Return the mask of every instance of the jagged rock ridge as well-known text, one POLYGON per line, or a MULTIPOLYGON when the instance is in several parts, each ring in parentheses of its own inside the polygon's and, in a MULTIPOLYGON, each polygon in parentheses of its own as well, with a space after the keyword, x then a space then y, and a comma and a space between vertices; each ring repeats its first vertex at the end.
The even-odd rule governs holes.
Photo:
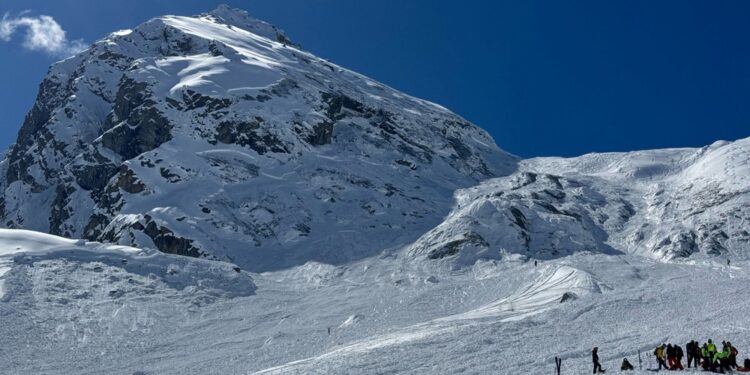
POLYGON ((193 17, 166 16, 153 19, 131 30, 118 31, 95 43, 87 51, 54 65, 40 87, 38 98, 1 166, 4 177, 0 213, 5 227, 31 229, 64 236, 161 249, 170 253, 230 260, 252 270, 272 269, 315 260, 338 263, 373 255, 388 247, 408 243, 436 224, 449 212, 453 190, 514 171, 517 159, 497 148, 490 135, 440 106, 404 94, 307 53, 279 29, 223 5, 211 13, 193 17))

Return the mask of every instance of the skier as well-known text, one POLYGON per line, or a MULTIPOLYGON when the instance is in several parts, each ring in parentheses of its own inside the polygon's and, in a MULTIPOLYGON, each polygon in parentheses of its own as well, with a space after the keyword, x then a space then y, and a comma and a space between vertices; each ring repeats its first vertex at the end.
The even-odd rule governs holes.
POLYGON ((624 358, 621 367, 621 371, 635 370, 632 364, 626 359, 628 358, 624 358))
POLYGON ((675 357, 674 366, 671 368, 674 370, 684 370, 684 368, 681 362, 682 359, 684 355, 684 353, 682 349, 679 345, 674 345, 673 347, 675 351, 675 357))
POLYGON ((668 369, 668 367, 665 361, 665 346, 666 345, 662 344, 655 349, 654 354, 658 362, 658 370, 661 370, 663 366, 664 369, 668 369))
POLYGON ((700 366, 700 362, 702 357, 701 351, 701 347, 699 343, 697 341, 693 340, 694 345, 693 346, 693 353, 694 367, 697 368, 700 366))
POLYGON ((689 369, 690 367, 691 369, 691 364, 694 358, 694 348, 695 342, 696 341, 692 340, 686 344, 687 364, 689 369))
POLYGON ((708 339, 707 348, 707 350, 710 356, 713 356, 717 351, 716 345, 713 343, 711 339, 708 339))
POLYGON ((718 369, 723 374, 725 370, 732 371, 729 367, 729 357, 730 353, 728 348, 725 346, 722 351, 715 353, 713 358, 713 362, 712 371, 718 369))
POLYGON ((706 343, 705 342, 701 350, 701 356, 703 361, 702 368, 704 371, 709 369, 711 363, 710 352, 709 354, 708 344, 706 343))
POLYGON ((673 370, 676 368, 675 362, 676 360, 676 351, 674 347, 670 344, 667 344, 666 350, 666 355, 667 359, 668 369, 673 370))
POLYGON ((593 371, 593 375, 597 373, 597 369, 600 373, 604 373, 605 371, 599 362, 598 349, 598 347, 594 347, 592 350, 593 371))
POLYGON ((737 368, 738 367, 737 358, 738 352, 736 348, 730 343, 732 342, 727 342, 730 352, 729 362, 730 364, 733 368, 737 368))

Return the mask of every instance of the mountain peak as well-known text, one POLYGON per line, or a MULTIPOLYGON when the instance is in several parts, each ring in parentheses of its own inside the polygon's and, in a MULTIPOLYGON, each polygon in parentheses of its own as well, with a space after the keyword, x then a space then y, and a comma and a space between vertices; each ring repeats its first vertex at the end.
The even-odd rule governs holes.
POLYGON ((246 270, 267 271, 314 261, 339 264, 373 255, 406 241, 401 233, 413 239, 438 224, 451 208, 454 189, 474 186, 480 179, 505 175, 515 170, 517 159, 498 149, 490 135, 442 107, 399 92, 380 83, 289 46, 288 40, 280 29, 249 16, 247 12, 222 6, 211 12, 192 17, 168 15, 152 19, 126 32, 117 32, 95 43, 91 49, 57 66, 41 84, 38 99, 19 132, 18 140, 0 165, 0 221, 9 226, 155 249, 177 254, 233 261, 246 270), (317 247, 323 243, 337 243, 333 246, 317 247))
POLYGON ((284 31, 273 25, 250 16, 247 11, 224 4, 222 4, 213 10, 203 15, 213 18, 217 22, 246 30, 255 34, 281 43, 298 46, 288 38, 284 31))

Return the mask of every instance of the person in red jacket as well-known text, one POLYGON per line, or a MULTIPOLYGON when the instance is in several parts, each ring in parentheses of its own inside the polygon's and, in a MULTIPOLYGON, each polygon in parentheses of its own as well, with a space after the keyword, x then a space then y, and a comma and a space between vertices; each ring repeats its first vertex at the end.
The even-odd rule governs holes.
POLYGON ((737 360, 738 351, 737 350, 731 343, 732 342, 727 342, 726 344, 730 352, 729 360, 729 364, 732 368, 736 368, 738 367, 737 360))

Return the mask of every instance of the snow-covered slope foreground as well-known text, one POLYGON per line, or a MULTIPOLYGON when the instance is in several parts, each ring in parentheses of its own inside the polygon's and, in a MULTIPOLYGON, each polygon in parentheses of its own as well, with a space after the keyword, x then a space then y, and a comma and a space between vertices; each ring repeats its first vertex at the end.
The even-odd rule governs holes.
POLYGON ((18 249, 3 254, 5 294, 0 300, 0 334, 4 343, 0 350, 4 374, 365 374, 386 373, 551 374, 554 355, 563 356, 563 374, 587 373, 591 346, 599 345, 605 368, 614 368, 626 356, 637 366, 637 350, 643 351, 644 370, 654 364, 646 354, 658 343, 671 341, 683 344, 691 339, 732 340, 743 357, 750 354, 750 318, 744 313, 750 306, 748 262, 740 261, 730 268, 699 255, 696 260, 665 263, 634 255, 576 254, 540 263, 537 267, 518 256, 508 256, 502 261, 482 261, 459 270, 417 263, 399 257, 371 258, 341 267, 312 263, 286 270, 253 275, 253 280, 221 263, 167 255, 146 255, 143 251, 60 239, 43 235, 5 231, 0 236, 4 249, 18 249))
POLYGON ((165 254, 154 250, 143 250, 129 247, 66 239, 33 231, 0 229, 0 300, 26 299, 36 309, 35 303, 44 302, 79 305, 89 305, 105 298, 137 299, 146 296, 159 295, 162 299, 167 294, 183 293, 187 296, 195 296, 197 301, 208 296, 236 297, 252 295, 256 289, 251 277, 236 266, 226 263, 165 254))
POLYGON ((458 266, 470 265, 477 259, 499 259, 508 254, 516 253, 539 259, 549 259, 584 251, 609 253, 628 252, 660 259, 670 259, 700 253, 747 259, 750 242, 750 137, 732 143, 721 142, 699 149, 672 149, 625 153, 591 154, 576 158, 536 158, 522 161, 517 172, 507 177, 488 180, 478 186, 457 191, 455 208, 440 225, 424 235, 410 247, 409 254, 416 258, 445 259, 458 266))
POLYGON ((279 269, 313 260, 341 263, 379 253, 384 248, 408 243, 439 222, 450 210, 453 190, 514 171, 517 159, 500 150, 487 133, 438 105, 409 96, 302 51, 279 30, 240 11, 223 6, 210 13, 194 17, 167 16, 153 19, 131 30, 116 31, 78 55, 54 65, 40 87, 39 96, 2 165, 0 216, 5 227, 30 229, 70 237, 159 249, 165 252, 227 260, 251 270, 279 269))

